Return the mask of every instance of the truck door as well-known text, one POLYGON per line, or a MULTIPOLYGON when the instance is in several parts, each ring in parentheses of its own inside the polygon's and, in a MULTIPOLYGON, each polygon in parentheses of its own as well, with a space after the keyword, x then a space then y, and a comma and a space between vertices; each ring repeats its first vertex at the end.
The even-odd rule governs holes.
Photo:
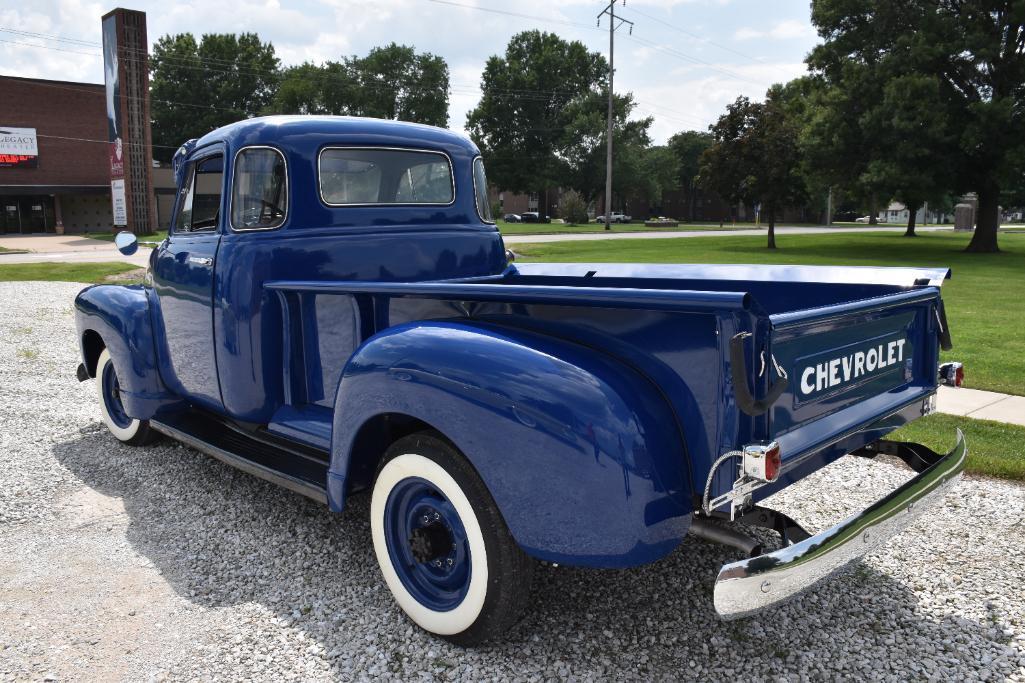
POLYGON ((168 238, 158 247, 152 268, 157 314, 156 327, 162 334, 161 373, 168 386, 177 393, 213 410, 222 410, 222 403, 217 372, 213 328, 213 277, 224 213, 224 154, 219 146, 209 152, 197 155, 186 167, 174 217, 168 238))

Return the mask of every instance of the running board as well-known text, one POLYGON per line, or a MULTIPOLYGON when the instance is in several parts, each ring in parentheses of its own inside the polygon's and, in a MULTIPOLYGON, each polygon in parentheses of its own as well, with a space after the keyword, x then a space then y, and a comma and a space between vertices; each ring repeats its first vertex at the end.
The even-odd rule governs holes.
POLYGON ((257 433, 248 433, 240 428, 201 414, 188 413, 183 415, 163 416, 161 420, 151 419, 150 426, 155 430, 251 475, 264 479, 324 504, 327 500, 326 486, 328 465, 327 454, 299 445, 279 445, 257 433))

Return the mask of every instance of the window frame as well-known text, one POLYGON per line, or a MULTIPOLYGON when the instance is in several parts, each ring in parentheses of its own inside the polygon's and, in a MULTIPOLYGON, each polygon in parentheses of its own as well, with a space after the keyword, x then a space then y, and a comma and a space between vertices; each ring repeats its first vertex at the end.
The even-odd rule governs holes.
POLYGON ((405 207, 452 206, 456 201, 456 186, 454 168, 451 158, 445 151, 427 149, 385 146, 373 146, 361 145, 357 146, 343 145, 329 145, 324 147, 318 152, 317 163, 317 186, 319 199, 326 206, 334 208, 357 207, 393 207, 400 206, 405 207), (451 199, 447 202, 382 202, 360 203, 333 203, 326 200, 323 189, 322 157, 325 152, 333 150, 364 150, 410 152, 437 155, 443 157, 448 164, 451 187, 451 199))
POLYGON ((282 150, 271 145, 261 144, 257 145, 246 145, 237 150, 232 160, 231 179, 228 187, 230 191, 228 198, 228 219, 227 223, 230 231, 236 233, 278 230, 284 227, 288 220, 290 212, 291 196, 290 192, 291 188, 289 174, 289 169, 287 157, 282 150), (283 216, 279 225, 268 227, 245 227, 235 228, 233 218, 233 206, 235 183, 235 175, 238 161, 241 154, 246 151, 255 149, 268 149, 276 152, 283 162, 285 170, 284 187, 285 204, 283 216))
MULTIPOLYGON (((497 217, 492 215, 491 220, 487 220, 483 215, 480 204, 480 199, 481 195, 477 185, 476 166, 479 161, 483 170, 483 157, 479 154, 473 158, 471 165, 471 174, 473 182, 474 194, 474 203, 478 216, 482 222, 488 225, 497 225, 497 217)), ((489 199, 488 190, 485 186, 484 191, 484 196, 487 201, 489 199)), ((486 169, 484 169, 485 177, 486 179, 486 169)))
POLYGON ((222 162, 220 198, 221 206, 218 210, 224 205, 225 195, 223 164, 227 157, 226 151, 219 143, 205 147, 194 153, 186 162, 185 174, 189 181, 183 188, 179 188, 175 202, 172 217, 168 232, 169 236, 190 236, 214 234, 221 233, 220 216, 217 225, 199 230, 178 230, 178 224, 186 195, 194 189, 196 178, 196 167, 215 156, 222 156, 222 162))

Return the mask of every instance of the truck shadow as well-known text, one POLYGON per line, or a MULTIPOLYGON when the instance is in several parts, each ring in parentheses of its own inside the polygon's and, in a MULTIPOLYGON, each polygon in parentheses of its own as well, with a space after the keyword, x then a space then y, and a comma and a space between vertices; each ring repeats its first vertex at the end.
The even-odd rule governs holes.
POLYGON ((925 677, 898 668, 917 647, 923 660, 937 663, 936 675, 950 667, 980 668, 979 655, 1000 647, 1014 663, 1022 654, 1016 647, 995 643, 993 625, 956 617, 937 619, 921 612, 917 596, 903 583, 862 563, 845 579, 826 586, 792 604, 750 620, 726 623, 715 617, 711 602, 712 583, 720 564, 738 559, 736 551, 690 540, 661 562, 635 569, 609 571, 540 566, 527 614, 502 643, 468 651, 431 638, 404 620, 379 576, 367 524, 369 496, 357 495, 343 515, 334 515, 318 504, 237 471, 184 446, 166 442, 143 450, 123 447, 98 428, 52 447, 56 459, 89 487, 122 500, 128 520, 126 535, 133 548, 153 564, 176 593, 200 606, 215 609, 253 602, 317 645, 340 677, 376 664, 404 680, 430 669, 439 677, 526 677, 558 671, 559 677, 604 678, 705 678, 729 673, 755 679, 801 672, 820 679, 841 676, 925 677))

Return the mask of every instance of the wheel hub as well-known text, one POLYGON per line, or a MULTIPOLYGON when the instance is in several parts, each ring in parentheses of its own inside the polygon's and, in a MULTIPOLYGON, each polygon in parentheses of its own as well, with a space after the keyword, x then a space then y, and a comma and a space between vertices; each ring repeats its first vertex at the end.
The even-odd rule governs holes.
POLYGON ((452 535, 441 522, 435 521, 425 526, 416 528, 412 532, 408 541, 413 556, 419 563, 428 563, 444 557, 452 551, 454 545, 452 535))

